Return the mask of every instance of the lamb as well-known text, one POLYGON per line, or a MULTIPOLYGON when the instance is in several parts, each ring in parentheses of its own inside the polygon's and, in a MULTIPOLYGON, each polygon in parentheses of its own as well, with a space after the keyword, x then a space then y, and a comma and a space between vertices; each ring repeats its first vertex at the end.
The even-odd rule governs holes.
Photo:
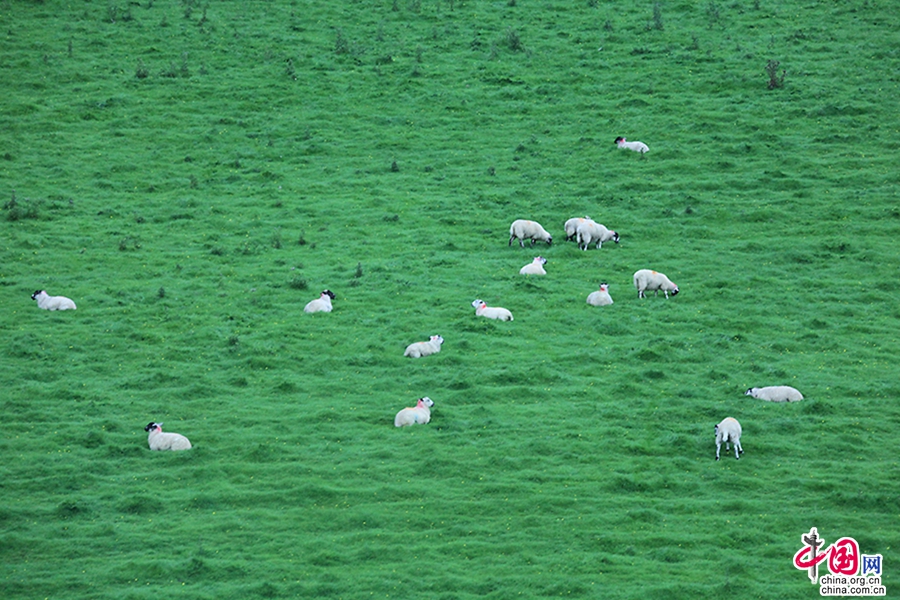
POLYGON ((418 400, 416 406, 412 407, 403 408, 396 414, 394 422, 395 427, 410 426, 416 424, 427 424, 430 420, 431 413, 430 408, 435 404, 429 397, 423 397, 418 400))
POLYGON ((416 342, 409 345, 405 351, 404 356, 414 358, 424 357, 432 354, 440 352, 442 344, 444 340, 440 335, 432 335, 429 341, 416 342))
POLYGON ((716 460, 720 460, 720 446, 724 440, 727 452, 729 449, 729 441, 734 447, 736 459, 740 458, 739 454, 743 453, 742 447, 740 442, 741 432, 741 426, 737 420, 731 417, 726 417, 722 422, 715 426, 716 444, 716 460))
POLYGON ((527 264, 520 269, 519 273, 526 275, 547 275, 543 265, 547 263, 547 259, 539 256, 534 258, 532 263, 527 264))
POLYGON ((634 287, 639 291, 639 298, 645 298, 644 291, 654 291, 658 296, 658 291, 663 290, 667 299, 670 291, 673 296, 679 294, 679 288, 666 275, 647 269, 642 269, 635 272, 633 278, 634 287))
POLYGON ((788 386, 770 386, 761 388, 757 387, 749 388, 744 394, 755 398, 772 402, 791 402, 803 400, 803 395, 795 388, 788 386))
POLYGON ((592 242, 596 241, 596 248, 601 249, 602 242, 612 240, 618 244, 620 239, 618 233, 607 228, 602 224, 591 221, 586 221, 579 225, 576 232, 578 247, 586 250, 592 242))
POLYGON ((150 422, 144 429, 149 432, 148 437, 149 448, 154 451, 159 450, 170 450, 177 451, 190 449, 192 447, 190 442, 187 437, 177 433, 166 433, 162 432, 162 423, 150 422))
POLYGON ((52 311, 57 310, 76 310, 76 305, 72 300, 63 296, 49 296, 45 290, 38 290, 31 295, 31 299, 36 300, 39 308, 52 311))
POLYGON ((575 239, 578 226, 587 221, 592 221, 589 216, 582 217, 584 218, 578 217, 569 219, 565 222, 564 227, 566 235, 566 242, 575 239))
POLYGON ((534 221, 520 219, 514 221, 510 227, 510 237, 508 245, 511 246, 513 239, 518 239, 521 247, 524 247, 524 239, 530 239, 532 248, 537 240, 545 241, 548 245, 552 244, 552 236, 538 223, 534 221))
POLYGON ((649 149, 647 145, 639 141, 632 142, 628 142, 625 137, 616 137, 615 144, 621 149, 628 149, 640 153, 642 157, 649 149))
POLYGON ((476 315, 492 319, 496 319, 506 321, 512 321, 513 317, 511 313, 508 309, 500 307, 488 307, 485 302, 480 299, 476 299, 471 305, 476 308, 476 315))
POLYGON ((307 303, 303 311, 307 313, 324 312, 331 312, 333 309, 331 301, 335 298, 335 294, 329 290, 325 289, 321 294, 320 297, 307 303))
POLYGON ((608 291, 608 283, 601 283, 598 291, 591 292, 587 298, 586 303, 593 306, 603 306, 612 304, 613 301, 608 291))

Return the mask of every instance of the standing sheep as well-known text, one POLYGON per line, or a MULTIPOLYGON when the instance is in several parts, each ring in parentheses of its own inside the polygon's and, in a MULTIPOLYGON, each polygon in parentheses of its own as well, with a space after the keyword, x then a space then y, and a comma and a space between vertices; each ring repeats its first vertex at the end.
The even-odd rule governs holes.
POLYGON ((628 149, 640 153, 642 158, 645 153, 649 152, 648 146, 642 142, 638 141, 632 142, 628 142, 625 137, 616 137, 615 144, 621 149, 628 149))
POLYGON ((394 422, 395 427, 410 426, 416 424, 427 424, 430 420, 430 408, 435 404, 429 397, 423 397, 418 400, 416 406, 402 409, 396 414, 394 422))
POLYGON ((742 429, 740 423, 735 419, 731 417, 726 417, 722 422, 715 426, 716 446, 716 460, 720 460, 720 446, 724 440, 727 452, 729 449, 729 441, 734 447, 736 459, 740 458, 739 454, 743 453, 742 447, 740 441, 742 429))
POLYGON ((496 319, 506 321, 512 321, 513 317, 511 313, 508 309, 500 307, 488 307, 485 302, 480 299, 476 299, 471 305, 476 308, 476 315, 492 319, 496 319))
POLYGON ((772 402, 791 402, 803 400, 803 395, 795 388, 788 386, 771 386, 762 388, 756 387, 750 388, 744 394, 755 398, 772 402))
POLYGON ((645 291, 654 291, 658 296, 658 291, 663 290, 667 299, 670 291, 673 296, 679 294, 679 288, 665 275, 649 269, 643 269, 635 272, 633 278, 634 287, 639 291, 639 298, 645 298, 645 291))
POLYGON ((564 227, 566 235, 566 242, 575 239, 578 226, 587 221, 592 221, 589 216, 582 217, 584 218, 578 217, 569 219, 565 222, 564 227))
POLYGON ((333 309, 331 301, 335 298, 335 294, 329 290, 325 289, 321 294, 319 298, 311 301, 304 307, 304 312, 308 313, 323 312, 331 312, 333 309))
POLYGON ((527 264, 520 269, 519 273, 526 275, 547 275, 543 265, 547 263, 547 259, 539 256, 534 258, 532 263, 527 264))
POLYGON ((424 357, 432 354, 440 352, 442 344, 444 340, 440 335, 435 335, 430 337, 429 341, 416 342, 409 345, 405 351, 404 356, 414 358, 424 357))
POLYGON ((600 250, 602 242, 612 240, 618 244, 620 239, 618 233, 607 228, 602 224, 591 221, 586 221, 579 225, 576 232, 578 247, 586 250, 592 242, 596 241, 596 248, 600 250))
POLYGON ((63 296, 49 296, 45 290, 38 290, 31 295, 31 299, 36 300, 39 308, 52 311, 57 310, 76 310, 76 305, 72 300, 63 296))
POLYGON ((608 283, 600 283, 599 290, 591 293, 586 299, 587 304, 594 306, 600 306, 611 305, 613 301, 608 291, 608 283))
POLYGON ((176 451, 189 449, 192 447, 190 442, 187 437, 177 433, 162 433, 162 423, 150 422, 144 429, 149 432, 148 437, 149 448, 154 451, 159 450, 171 450, 176 451))
POLYGON ((518 239, 521 247, 524 247, 524 239, 530 239, 532 248, 536 240, 545 241, 548 245, 552 244, 552 236, 538 223, 534 221, 520 219, 514 221, 510 227, 510 237, 508 245, 511 246, 513 240, 518 239))

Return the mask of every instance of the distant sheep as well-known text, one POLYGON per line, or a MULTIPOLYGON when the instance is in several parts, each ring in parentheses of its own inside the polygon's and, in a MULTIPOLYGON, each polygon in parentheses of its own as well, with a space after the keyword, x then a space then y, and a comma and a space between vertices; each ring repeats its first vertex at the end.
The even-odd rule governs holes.
POLYGON ((632 142, 628 142, 625 137, 616 137, 615 144, 621 149, 626 149, 641 153, 642 158, 645 153, 649 152, 648 146, 642 142, 638 141, 632 142))
POLYGON ((740 458, 739 454, 743 453, 742 447, 740 441, 742 431, 740 423, 735 419, 731 417, 726 417, 722 422, 715 426, 716 446, 716 460, 720 460, 720 449, 722 442, 725 442, 727 452, 729 449, 729 441, 734 447, 736 459, 740 458))
POLYGON ((419 358, 440 352, 442 344, 444 340, 440 335, 435 335, 430 337, 429 341, 416 342, 409 345, 405 351, 404 356, 414 358, 419 358))
POLYGON ((665 275, 649 269, 643 269, 635 272, 633 278, 634 287, 639 291, 639 298, 645 298, 645 291, 654 291, 658 296, 658 291, 663 290, 667 299, 671 291, 673 296, 679 293, 679 288, 665 275))
POLYGON ((587 298, 586 303, 593 306, 600 306, 611 305, 613 301, 608 291, 608 284, 604 283, 601 283, 598 291, 591 292, 587 298))
POLYGON ((435 403, 428 397, 423 397, 418 400, 416 406, 402 409, 396 414, 394 422, 395 427, 410 426, 416 424, 425 424, 429 423, 431 414, 430 409, 435 403))
POLYGON ((547 263, 547 259, 539 256, 534 258, 532 263, 527 264, 520 269, 519 273, 526 275, 547 275, 543 265, 547 263))
POLYGON ((590 220, 580 224, 577 228, 576 233, 577 242, 579 248, 586 250, 591 243, 596 242, 596 248, 600 250, 602 242, 611 240, 618 244, 620 239, 618 233, 609 229, 603 225, 590 220))
POLYGON ((572 218, 567 220, 564 225, 566 236, 566 242, 575 239, 578 226, 587 221, 592 221, 589 216, 582 217, 584 218, 578 217, 572 218))
POLYGON ((187 437, 177 433, 166 433, 162 432, 162 423, 150 422, 144 429, 149 432, 148 437, 149 448, 154 451, 159 450, 171 450, 176 451, 189 449, 192 447, 190 442, 187 437))
POLYGON ((476 299, 471 305, 476 308, 476 315, 492 319, 496 319, 506 321, 512 321, 513 317, 511 313, 508 309, 500 307, 488 307, 484 301, 480 299, 476 299))
POLYGON ((524 239, 531 239, 531 246, 534 246, 536 240, 545 241, 548 245, 552 244, 552 236, 538 223, 534 221, 520 219, 514 221, 510 227, 510 237, 508 245, 511 246, 513 239, 518 239, 521 247, 524 247, 524 239))
POLYGON ((756 387, 750 388, 744 394, 759 399, 772 402, 793 402, 803 400, 803 395, 795 388, 788 386, 771 386, 762 388, 756 387))
POLYGON ((304 308, 304 312, 308 313, 323 312, 330 312, 333 310, 332 301, 335 297, 334 293, 326 289, 321 294, 319 298, 309 302, 304 308))
POLYGON ((72 300, 63 296, 49 296, 45 290, 38 290, 31 295, 31 299, 36 300, 39 308, 46 310, 76 310, 76 305, 72 300))

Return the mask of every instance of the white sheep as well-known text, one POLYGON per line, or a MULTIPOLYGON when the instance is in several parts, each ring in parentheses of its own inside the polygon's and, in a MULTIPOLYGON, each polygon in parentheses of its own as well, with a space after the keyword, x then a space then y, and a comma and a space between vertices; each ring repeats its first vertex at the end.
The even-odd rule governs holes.
POLYGON ((521 247, 524 247, 524 239, 531 239, 531 246, 534 246, 536 240, 545 241, 548 245, 552 244, 552 236, 538 223, 535 221, 520 219, 514 221, 510 227, 510 237, 508 245, 511 246, 513 239, 518 239, 521 247))
POLYGON ((577 217, 569 219, 565 222, 564 227, 566 235, 566 241, 574 240, 576 235, 578 226, 586 221, 592 221, 588 215, 584 217, 577 217))
POLYGON ((442 344, 444 340, 440 335, 435 335, 430 337, 429 341, 414 342, 407 347, 403 356, 414 358, 424 357, 432 354, 440 352, 442 344))
POLYGON ((633 278, 634 287, 639 291, 639 298, 645 297, 645 291, 654 291, 658 296, 658 291, 663 290, 667 299, 671 291, 673 296, 679 293, 679 288, 665 275, 649 269, 642 269, 635 272, 633 278))
POLYGON ((159 450, 171 450, 176 451, 189 449, 192 447, 190 442, 187 437, 177 433, 166 433, 162 432, 162 427, 163 423, 150 422, 144 429, 149 432, 148 437, 149 448, 154 451, 159 450))
POLYGON ((500 307, 488 307, 484 301, 480 299, 476 299, 471 305, 476 308, 476 315, 492 319, 496 319, 506 321, 512 321, 513 317, 511 313, 508 309, 500 307))
POLYGON ((63 296, 49 296, 45 290, 38 290, 31 295, 31 299, 36 300, 39 308, 46 310, 76 310, 76 305, 72 300, 63 296))
POLYGON ((648 146, 642 142, 638 141, 632 142, 628 142, 625 137, 616 137, 615 144, 621 149, 628 149, 640 153, 642 157, 646 152, 650 152, 648 146))
POLYGON ((740 440, 742 430, 739 422, 735 419, 731 417, 726 417, 722 422, 715 426, 716 446, 716 460, 720 460, 720 448, 723 441, 725 442, 727 452, 729 449, 729 441, 734 447, 736 459, 739 459, 743 451, 740 440))
POLYGON ((395 427, 410 426, 416 424, 426 424, 430 421, 431 413, 430 408, 435 404, 429 397, 423 397, 418 400, 416 406, 402 409, 396 414, 394 422, 395 427))
POLYGON ((527 264, 520 269, 519 273, 526 275, 547 275, 543 265, 547 263, 547 259, 539 256, 534 258, 532 263, 527 264))
POLYGON ((600 306, 611 305, 613 301, 608 291, 608 283, 601 283, 598 291, 591 292, 587 298, 586 303, 593 306, 600 306))
POLYGON ((331 300, 332 301, 335 297, 334 293, 327 289, 323 291, 318 299, 313 300, 305 305, 304 312, 308 313, 323 312, 331 312, 333 309, 331 300))
POLYGON ((755 398, 772 402, 791 402, 803 400, 803 395, 795 388, 788 386, 770 386, 761 388, 757 387, 750 388, 744 394, 755 398))
POLYGON ((609 229, 603 225, 592 220, 588 220, 579 225, 576 232, 578 247, 586 250, 591 243, 596 242, 596 248, 600 249, 603 242, 611 240, 618 244, 620 239, 618 233, 609 229))

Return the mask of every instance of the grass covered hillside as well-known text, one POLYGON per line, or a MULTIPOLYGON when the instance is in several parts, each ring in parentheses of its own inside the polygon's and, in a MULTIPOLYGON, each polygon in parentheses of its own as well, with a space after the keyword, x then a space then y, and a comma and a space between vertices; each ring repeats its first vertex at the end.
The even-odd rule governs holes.
POLYGON ((0 598, 11 599, 489 598, 809 599, 820 592, 791 562, 802 535, 815 526, 827 543, 853 536, 864 554, 882 554, 888 597, 900 592, 899 244, 900 228, 900 40, 894 4, 880 0, 695 2, 408 0, 319 2, 0 0, 0 417, 0 598), (619 232, 622 241, 583 251, 564 239, 563 222, 585 214, 619 232), (742 422, 744 456, 715 461, 714 425, 729 415, 742 422), (681 288, 678 296, 638 298, 631 275, 644 267, 665 273, 681 288), (152 420, 191 439, 191 451, 150 452, 144 426, 152 420), (508 246, 511 221, 536 219, 553 234, 553 245, 508 246), (393 415, 425 395, 435 400, 430 424, 396 429, 393 415), (777 404, 746 397, 747 387, 790 384, 804 393, 802 402, 777 404), (76 311, 40 311, 29 295, 40 289, 75 300, 76 311), (442 352, 419 360, 403 357, 405 346, 440 334, 442 352), (327 288, 337 295, 330 314, 304 314, 303 306, 327 288), (511 323, 475 317, 474 299, 511 310, 511 323), (603 280, 616 303, 599 309, 584 302, 603 280), (617 135, 650 145, 644 156, 614 147, 617 135), (544 277, 517 273, 538 254, 548 258, 544 277))

